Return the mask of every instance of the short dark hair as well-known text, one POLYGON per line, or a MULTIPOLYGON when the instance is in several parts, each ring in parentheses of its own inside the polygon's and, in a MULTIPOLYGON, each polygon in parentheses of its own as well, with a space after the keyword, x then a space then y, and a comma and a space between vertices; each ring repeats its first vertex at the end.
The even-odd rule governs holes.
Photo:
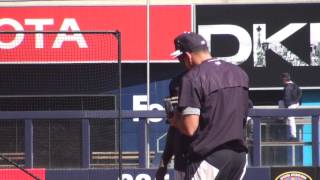
POLYGON ((280 77, 282 78, 280 79, 283 79, 287 81, 291 80, 290 74, 286 72, 282 73, 280 77))

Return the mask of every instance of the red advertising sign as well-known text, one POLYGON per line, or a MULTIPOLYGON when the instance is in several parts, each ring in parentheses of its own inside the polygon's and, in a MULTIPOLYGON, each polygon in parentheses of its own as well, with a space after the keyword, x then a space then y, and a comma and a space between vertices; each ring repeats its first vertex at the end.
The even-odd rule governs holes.
MULTIPOLYGON (((15 32, 24 31, 60 31, 69 33, 47 34, 36 33, 32 34, 16 33, 12 34, 0 33, 0 63, 73 63, 108 62, 117 59, 117 42, 115 37, 111 35, 71 33, 77 31, 94 31, 117 30, 121 31, 122 59, 125 62, 146 62, 147 56, 147 10, 146 6, 87 6, 83 7, 2 7, 0 13, 0 31, 11 31, 15 32)), ((181 32, 191 30, 191 6, 150 6, 150 60, 153 62, 164 62, 172 59, 168 56, 173 50, 173 38, 181 32)))
MULTIPOLYGON (((34 180, 34 178, 22 171, 23 170, 17 169, 0 169, 0 179, 7 180, 34 180)), ((30 173, 42 180, 45 180, 45 169, 27 169, 30 173)))

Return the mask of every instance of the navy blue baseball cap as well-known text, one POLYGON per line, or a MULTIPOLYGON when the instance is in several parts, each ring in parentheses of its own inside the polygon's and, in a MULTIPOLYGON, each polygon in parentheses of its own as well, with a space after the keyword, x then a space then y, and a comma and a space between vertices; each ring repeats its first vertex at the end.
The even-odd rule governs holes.
POLYGON ((186 32, 177 36, 174 40, 175 48, 177 50, 170 54, 173 58, 176 58, 186 52, 194 52, 199 50, 208 49, 207 43, 205 39, 200 35, 196 33, 192 32, 186 32))

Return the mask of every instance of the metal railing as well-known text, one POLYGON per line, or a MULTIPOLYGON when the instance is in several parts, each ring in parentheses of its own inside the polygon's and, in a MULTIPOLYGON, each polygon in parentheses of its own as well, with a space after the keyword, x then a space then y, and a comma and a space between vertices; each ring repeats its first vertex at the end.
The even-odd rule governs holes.
MULTIPOLYGON (((33 150, 33 127, 32 120, 61 119, 77 120, 81 119, 82 125, 82 168, 88 168, 90 163, 90 134, 87 130, 89 126, 89 119, 117 119, 120 113, 122 119, 130 119, 139 117, 142 122, 148 118, 165 118, 166 116, 165 111, 132 111, 128 110, 119 112, 117 111, 5 111, 0 111, 0 120, 16 120, 18 119, 25 120, 25 167, 33 168, 33 158, 32 154, 33 150)), ((250 109, 249 115, 253 120, 253 156, 252 165, 256 167, 261 166, 261 119, 264 117, 277 117, 300 116, 311 116, 312 126, 312 166, 320 166, 320 158, 319 154, 320 149, 319 145, 320 138, 319 134, 320 128, 319 120, 320 112, 320 108, 301 108, 299 109, 250 109)), ((147 154, 145 150, 146 143, 139 146, 139 161, 140 167, 145 167, 145 165, 147 154)), ((148 135, 142 132, 139 136, 140 140, 142 141, 148 135)), ((149 125, 146 123, 140 123, 142 127, 149 125)))

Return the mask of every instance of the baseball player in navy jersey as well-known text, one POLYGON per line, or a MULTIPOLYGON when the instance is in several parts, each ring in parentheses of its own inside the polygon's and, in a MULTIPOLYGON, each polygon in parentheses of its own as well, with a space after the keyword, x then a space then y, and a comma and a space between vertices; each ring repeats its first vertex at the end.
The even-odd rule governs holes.
MULTIPOLYGON (((178 130, 174 126, 169 126, 166 138, 166 142, 159 167, 156 174, 156 180, 164 180, 164 177, 167 171, 167 167, 172 157, 174 156, 174 171, 175 169, 174 178, 176 180, 184 180, 185 176, 186 166, 186 157, 185 159, 186 150, 188 146, 189 138, 184 135, 178 130)), ((178 104, 178 97, 180 90, 182 76, 186 73, 184 72, 177 76, 172 79, 169 86, 169 92, 170 96, 167 98, 165 98, 166 103, 165 104, 165 108, 167 113, 167 117, 170 118, 173 114, 178 104)))
POLYGON ((241 68, 237 66, 219 59, 212 58, 207 46, 207 43, 203 37, 195 33, 183 33, 175 38, 174 42, 176 51, 172 53, 172 56, 178 59, 189 70, 182 78, 181 90, 179 97, 178 109, 170 120, 171 125, 176 128, 190 139, 186 154, 187 160, 186 175, 185 180, 241 180, 245 172, 247 148, 245 144, 244 130, 248 109, 248 76, 241 68))

